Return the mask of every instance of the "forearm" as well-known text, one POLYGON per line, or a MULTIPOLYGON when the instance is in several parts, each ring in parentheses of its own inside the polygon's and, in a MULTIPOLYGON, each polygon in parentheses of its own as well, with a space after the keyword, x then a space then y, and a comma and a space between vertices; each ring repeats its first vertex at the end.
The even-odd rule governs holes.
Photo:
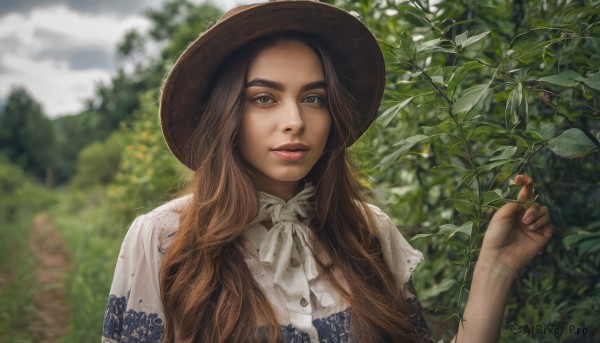
POLYGON ((494 263, 483 258, 479 260, 475 267, 474 273, 468 300, 464 312, 464 320, 459 325, 457 334, 453 342, 495 342, 498 340, 503 319, 506 302, 512 283, 514 279, 514 275, 509 268, 497 263, 494 263))

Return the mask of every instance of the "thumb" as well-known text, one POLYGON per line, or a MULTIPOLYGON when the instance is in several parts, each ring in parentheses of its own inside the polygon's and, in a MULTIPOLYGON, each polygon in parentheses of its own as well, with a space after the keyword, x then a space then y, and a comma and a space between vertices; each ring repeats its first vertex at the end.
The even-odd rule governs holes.
POLYGON ((517 175, 513 181, 511 181, 511 185, 521 185, 522 187, 518 193, 517 200, 521 202, 525 202, 530 201, 533 197, 534 191, 533 186, 533 182, 532 178, 526 175, 517 175))
POLYGON ((511 201, 499 208, 493 216, 494 217, 509 217, 513 216, 517 213, 522 209, 522 206, 517 203, 511 201))

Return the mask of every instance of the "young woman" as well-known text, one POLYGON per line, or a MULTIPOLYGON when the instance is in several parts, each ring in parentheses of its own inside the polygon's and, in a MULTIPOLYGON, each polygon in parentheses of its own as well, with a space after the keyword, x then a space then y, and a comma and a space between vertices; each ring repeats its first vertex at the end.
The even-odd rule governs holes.
MULTIPOLYGON (((414 295, 408 289, 410 274, 423 257, 406 242, 387 216, 367 202, 359 188, 346 151, 375 118, 383 90, 385 75, 383 58, 375 39, 360 21, 338 8, 312 1, 278 1, 236 8, 190 45, 180 57, 166 81, 161 100, 161 124, 167 144, 176 157, 195 172, 190 195, 172 201, 135 220, 123 242, 105 318, 102 342, 343 342, 433 342, 414 295)), ((489 342, 497 340, 507 296, 514 275, 542 249, 552 233, 547 208, 535 204, 525 208, 511 202, 497 211, 489 225, 474 273, 469 299, 456 337, 459 342, 489 342)), ((513 182, 523 185, 517 199, 524 202, 532 197, 532 179, 518 175, 513 182)))

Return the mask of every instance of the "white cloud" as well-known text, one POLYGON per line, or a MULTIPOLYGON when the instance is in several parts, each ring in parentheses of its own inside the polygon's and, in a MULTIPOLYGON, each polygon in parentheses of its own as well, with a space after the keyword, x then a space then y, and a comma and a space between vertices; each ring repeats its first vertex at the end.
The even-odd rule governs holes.
MULTIPOLYGON (((108 82, 114 73, 114 63, 106 63, 107 56, 115 57, 116 46, 128 29, 136 28, 143 32, 150 24, 141 13, 137 15, 119 16, 106 11, 95 14, 88 12, 78 12, 63 4, 53 5, 38 4, 23 12, 0 13, 0 99, 6 98, 12 87, 17 86, 25 87, 36 100, 41 103, 46 114, 51 117, 77 113, 84 109, 85 101, 93 96, 96 84, 100 82, 108 82), (76 58, 80 62, 84 57, 88 63, 74 63, 76 58)), ((250 0, 214 0, 211 2, 226 11, 237 4, 257 2, 250 0)), ((147 7, 158 7, 165 0, 145 0, 147 7)), ((192 0, 198 4, 203 1, 192 0)))
POLYGON ((37 9, 32 11, 29 20, 36 28, 43 29, 68 37, 72 44, 89 44, 100 45, 109 48, 113 48, 122 35, 124 31, 133 27, 143 27, 148 25, 148 21, 144 18, 140 16, 136 16, 128 17, 123 20, 106 15, 97 15, 83 14, 72 10, 63 5, 61 5, 45 10, 41 10, 37 9))
POLYGON ((3 56, 1 62, 12 72, 0 75, 1 97, 6 97, 12 86, 23 85, 37 101, 41 103, 46 114, 52 117, 63 114, 77 113, 82 110, 86 99, 93 94, 97 82, 109 82, 110 76, 105 70, 96 69, 73 72, 69 70, 67 63, 54 60, 35 60, 12 56, 3 56))
POLYGON ((76 49, 94 49, 115 56, 116 45, 126 31, 134 27, 143 30, 149 26, 148 20, 139 15, 119 19, 106 15, 92 15, 75 12, 63 5, 35 9, 25 15, 13 13, 0 18, 0 66, 2 70, 0 77, 0 97, 5 98, 13 86, 24 86, 37 101, 41 103, 47 115, 53 117, 64 114, 76 113, 82 110, 85 104, 84 100, 92 97, 97 82, 108 82, 113 71, 105 69, 72 69, 66 56, 76 49))

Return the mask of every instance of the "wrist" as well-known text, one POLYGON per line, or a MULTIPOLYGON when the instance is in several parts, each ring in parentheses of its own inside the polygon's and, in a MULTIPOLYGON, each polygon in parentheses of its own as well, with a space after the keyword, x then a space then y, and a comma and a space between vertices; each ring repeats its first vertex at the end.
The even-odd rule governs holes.
POLYGON ((487 255, 480 255, 476 264, 474 272, 476 274, 481 274, 490 277, 504 279, 512 281, 516 276, 518 272, 513 268, 512 268, 502 261, 499 258, 487 255))

